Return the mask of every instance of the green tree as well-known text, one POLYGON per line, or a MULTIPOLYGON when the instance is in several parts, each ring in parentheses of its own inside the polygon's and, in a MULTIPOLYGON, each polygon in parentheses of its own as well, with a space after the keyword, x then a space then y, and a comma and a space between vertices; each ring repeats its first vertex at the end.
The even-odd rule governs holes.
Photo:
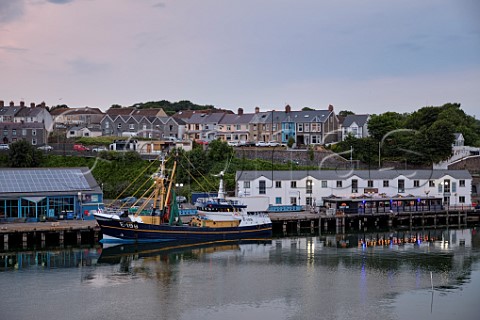
POLYGON ((395 112, 388 112, 378 115, 372 114, 368 122, 368 128, 370 135, 373 139, 377 141, 381 141, 387 134, 395 130, 399 129, 404 128, 404 125, 406 116, 395 112))
POLYGON ((10 143, 9 158, 9 166, 14 167, 35 167, 39 166, 42 161, 43 156, 41 151, 36 149, 28 142, 24 140, 20 140, 11 144, 10 143))
POLYGON ((339 112, 338 115, 339 116, 346 117, 348 115, 354 115, 356 114, 352 111, 347 110, 343 110, 339 112))

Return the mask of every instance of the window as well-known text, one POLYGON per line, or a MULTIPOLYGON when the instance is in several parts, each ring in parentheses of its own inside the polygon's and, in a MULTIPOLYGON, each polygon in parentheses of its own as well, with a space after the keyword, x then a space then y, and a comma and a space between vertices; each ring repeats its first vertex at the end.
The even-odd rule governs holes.
POLYGON ((135 125, 133 124, 129 124, 129 128, 130 130, 134 130, 135 129, 135 125))
POLYGON ((322 189, 323 188, 327 188, 328 186, 327 185, 327 181, 322 181, 321 184, 322 189))
POLYGON ((383 187, 389 187, 389 180, 383 180, 383 187))
POLYGON ((465 180, 459 180, 459 187, 465 187, 465 180))
POLYGON ((403 179, 399 179, 398 182, 398 193, 404 193, 405 191, 405 181, 403 179))
POLYGON ((27 130, 26 129, 22 129, 22 136, 26 136, 27 134, 27 130))
POLYGON ((37 144, 37 140, 35 139, 36 138, 32 139, 32 145, 36 145, 37 144))
POLYGON ((307 180, 306 183, 306 193, 307 193, 311 194, 313 191, 313 181, 311 180, 307 180))
POLYGON ((358 191, 358 180, 356 179, 352 179, 352 193, 357 193, 358 191))
POLYGON ((16 136, 17 132, 16 133, 16 129, 12 129, 12 136, 16 136))
POLYGON ((296 205, 297 203, 297 198, 295 197, 290 197, 290 204, 292 205, 296 205))
POLYGON ((306 197, 306 205, 312 205, 313 204, 312 197, 306 197))
POLYGON ((259 180, 259 194, 266 194, 266 182, 265 180, 261 180, 260 182, 259 180))
POLYGON ((373 188, 373 180, 368 180, 367 183, 368 188, 373 188))
POLYGON ((336 186, 337 188, 341 188, 342 186, 342 181, 338 180, 337 182, 336 180, 336 186))
POLYGON ((236 126, 236 130, 239 131, 241 130, 241 125, 237 124, 236 126))
POLYGON ((281 181, 275 181, 275 187, 277 188, 281 188, 281 181))
POLYGON ((433 180, 429 180, 429 187, 435 187, 435 182, 433 180))
POLYGON ((459 203, 463 203, 461 204, 465 203, 465 196, 459 196, 459 203))
POLYGON ((122 128, 122 124, 120 123, 118 123, 117 128, 120 129, 122 128))
MULTIPOLYGON (((32 136, 36 136, 36 129, 32 129, 32 136)), ((32 142, 32 144, 33 144, 33 143, 32 142)))
POLYGON ((291 188, 297 188, 297 181, 291 181, 291 188))
POLYGON ((413 182, 414 187, 418 188, 420 185, 420 184, 419 180, 414 180, 414 184, 413 182))
POLYGON ((444 193, 450 193, 450 181, 451 180, 448 179, 444 180, 444 193))
POLYGON ((3 131, 3 135, 6 136, 8 135, 8 129, 4 129, 3 131))
POLYGON ((70 135, 75 135, 75 131, 70 131, 70 135))
POLYGON ((280 197, 276 197, 275 200, 275 204, 282 204, 282 198, 280 197))
POLYGON ((249 189, 250 187, 250 181, 245 181, 243 182, 243 186, 245 189, 249 189))
POLYGON ((108 129, 109 127, 109 121, 106 121, 105 124, 105 128, 108 129))
POLYGON ((298 132, 303 132, 303 124, 301 123, 299 124, 298 125, 298 132))
POLYGON ((457 183, 456 182, 452 182, 452 192, 456 192, 457 191, 457 187, 456 189, 457 186, 457 183))

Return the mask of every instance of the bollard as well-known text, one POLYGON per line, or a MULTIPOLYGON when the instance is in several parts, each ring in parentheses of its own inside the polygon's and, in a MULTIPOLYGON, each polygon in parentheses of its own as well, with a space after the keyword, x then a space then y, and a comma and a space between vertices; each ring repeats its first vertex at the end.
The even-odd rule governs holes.
POLYGON ((60 231, 59 234, 59 244, 62 245, 63 245, 64 241, 64 231, 60 231))
POLYGON ((82 238, 81 236, 81 232, 79 231, 77 231, 77 245, 81 245, 82 238))

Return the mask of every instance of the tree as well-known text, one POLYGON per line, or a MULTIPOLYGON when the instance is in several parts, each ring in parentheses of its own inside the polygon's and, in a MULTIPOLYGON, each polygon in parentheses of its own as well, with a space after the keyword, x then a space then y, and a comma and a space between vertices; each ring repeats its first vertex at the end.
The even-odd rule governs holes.
POLYGON ((372 137, 377 141, 381 141, 388 134, 395 130, 399 129, 404 128, 405 116, 395 112, 388 112, 378 115, 372 114, 368 122, 368 129, 371 137, 372 137))
POLYGON ((343 110, 339 112, 338 115, 339 116, 346 117, 348 115, 355 115, 355 113, 351 111, 347 110, 343 110))
POLYGON ((31 144, 24 140, 20 140, 11 144, 10 143, 9 158, 9 167, 36 167, 40 165, 43 156, 41 151, 34 148, 31 144))

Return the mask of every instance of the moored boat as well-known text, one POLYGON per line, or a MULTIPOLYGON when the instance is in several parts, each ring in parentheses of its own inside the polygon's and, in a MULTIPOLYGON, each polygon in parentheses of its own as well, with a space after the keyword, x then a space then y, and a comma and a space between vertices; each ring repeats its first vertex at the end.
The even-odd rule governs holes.
POLYGON ((108 213, 100 211, 94 214, 103 234, 102 243, 177 241, 206 241, 229 240, 272 237, 272 223, 267 213, 258 213, 252 214, 247 212, 247 206, 242 204, 238 201, 229 200, 225 199, 223 185, 223 172, 219 174, 220 180, 219 192, 216 198, 203 199, 196 203, 197 213, 189 221, 184 223, 180 217, 175 193, 172 187, 176 166, 175 161, 169 178, 165 176, 165 160, 162 159, 159 172, 153 175, 153 191, 144 203, 136 209, 134 213, 130 211, 108 213), (145 208, 150 201, 154 201, 151 208, 145 208))

